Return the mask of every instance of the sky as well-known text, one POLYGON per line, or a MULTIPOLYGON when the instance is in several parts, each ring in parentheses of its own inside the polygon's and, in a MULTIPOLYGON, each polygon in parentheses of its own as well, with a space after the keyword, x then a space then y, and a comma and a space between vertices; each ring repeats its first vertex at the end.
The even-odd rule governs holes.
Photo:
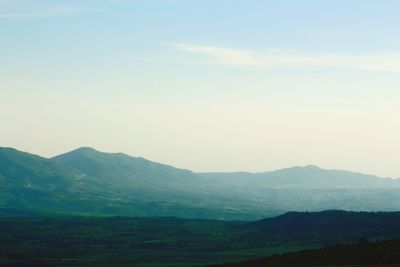
POLYGON ((391 177, 400 177, 400 0, 338 0, 332 1, 258 0, 0 0, 0 146, 11 147, 49 157, 86 145, 106 152, 121 152, 196 171, 267 171, 286 167, 311 164, 330 169, 343 169, 391 177))

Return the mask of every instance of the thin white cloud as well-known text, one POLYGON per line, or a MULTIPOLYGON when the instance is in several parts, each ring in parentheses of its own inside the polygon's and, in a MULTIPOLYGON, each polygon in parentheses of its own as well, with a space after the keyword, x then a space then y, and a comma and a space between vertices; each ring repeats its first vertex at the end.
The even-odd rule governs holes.
POLYGON ((207 63, 216 64, 223 64, 235 66, 252 66, 274 68, 291 68, 320 67, 346 69, 375 71, 394 72, 400 72, 400 52, 384 53, 371 53, 349 54, 327 53, 307 53, 290 50, 284 50, 270 49, 263 53, 250 50, 237 49, 226 47, 219 47, 203 45, 194 45, 182 43, 171 43, 170 45, 175 48, 185 52, 199 54, 204 56, 208 59, 212 59, 207 63))

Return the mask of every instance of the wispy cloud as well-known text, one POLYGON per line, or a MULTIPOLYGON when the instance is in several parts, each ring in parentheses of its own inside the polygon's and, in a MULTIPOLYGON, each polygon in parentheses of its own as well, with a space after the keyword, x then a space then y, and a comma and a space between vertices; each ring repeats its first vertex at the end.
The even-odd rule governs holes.
POLYGON ((207 63, 214 64, 223 64, 235 66, 252 66, 272 68, 291 68, 320 67, 346 69, 375 71, 394 72, 400 72, 400 52, 382 53, 338 54, 340 53, 306 53, 293 50, 284 50, 270 49, 265 52, 259 52, 250 50, 238 49, 226 47, 219 47, 203 45, 194 45, 182 43, 171 43, 170 46, 185 52, 199 54, 204 56, 208 59, 207 63))
POLYGON ((171 43, 170 45, 176 48, 186 52, 192 53, 196 53, 211 57, 216 60, 215 63, 220 63, 232 65, 264 65, 263 59, 258 57, 257 53, 248 50, 236 49, 224 47, 219 47, 200 45, 192 45, 181 43, 171 43))

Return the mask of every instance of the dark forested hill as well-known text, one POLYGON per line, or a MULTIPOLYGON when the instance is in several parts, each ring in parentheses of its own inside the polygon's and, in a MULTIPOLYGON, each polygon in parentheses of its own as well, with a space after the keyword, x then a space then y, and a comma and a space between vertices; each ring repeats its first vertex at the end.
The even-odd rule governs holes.
POLYGON ((340 244, 329 246, 325 246, 324 248, 308 250, 297 252, 293 252, 276 255, 261 259, 245 261, 240 263, 228 263, 208 266, 210 267, 288 267, 297 266, 310 267, 314 266, 325 267, 329 266, 334 267, 345 266, 349 267, 362 266, 387 267, 396 267, 400 266, 400 238, 388 240, 371 242, 366 239, 361 238, 357 244, 340 244))
POLYGON ((398 225, 400 225, 400 212, 352 212, 337 210, 330 210, 318 212, 291 212, 275 217, 261 220, 246 224, 242 229, 246 228, 250 232, 256 230, 259 237, 267 239, 278 235, 280 239, 289 240, 313 240, 325 244, 335 242, 354 241, 361 237, 368 237, 376 239, 384 238, 390 236, 396 236, 399 234, 398 225))

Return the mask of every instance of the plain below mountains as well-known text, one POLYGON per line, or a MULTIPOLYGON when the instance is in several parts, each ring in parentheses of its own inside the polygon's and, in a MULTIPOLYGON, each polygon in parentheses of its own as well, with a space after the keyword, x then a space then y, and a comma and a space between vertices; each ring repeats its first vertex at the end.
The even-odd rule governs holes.
POLYGON ((324 210, 329 209, 363 210, 367 211, 382 210, 390 211, 400 209, 400 180, 383 178, 375 176, 336 170, 325 170, 315 166, 295 167, 271 172, 257 173, 197 173, 121 153, 104 153, 91 148, 84 147, 49 159, 10 148, 0 148, 0 215, 68 214, 75 215, 92 215, 107 216, 111 215, 134 216, 174 216, 186 218, 200 218, 234 220, 251 220, 279 214, 288 211, 324 210))
MULTIPOLYGON (((277 217, 251 222, 185 219, 167 217, 159 218, 105 217, 72 217, 68 216, 50 217, 0 218, 0 266, 133 266, 196 266, 220 262, 234 262, 263 257, 273 254, 315 248, 341 243, 354 243, 361 239, 381 240, 400 236, 400 212, 378 212, 374 213, 362 212, 324 211, 322 212, 291 212, 277 217)), ((307 253, 292 254, 303 258, 303 266, 323 266, 325 262, 328 267, 343 260, 348 263, 364 263, 374 255, 363 249, 364 255, 356 254, 350 249, 343 249, 327 258, 324 251, 315 251, 306 258, 307 253), (364 262, 350 261, 357 258, 365 260, 364 262)), ((256 266, 300 266, 294 257, 276 256, 275 263, 267 259, 268 264, 263 264, 263 261, 255 261, 256 266)), ((399 246, 388 245, 381 252, 396 252, 399 256, 399 246)), ((381 253, 380 260, 389 260, 388 253, 381 253)), ((249 261, 238 266, 249 266, 249 261)), ((398 260, 385 263, 400 262, 398 260)))

